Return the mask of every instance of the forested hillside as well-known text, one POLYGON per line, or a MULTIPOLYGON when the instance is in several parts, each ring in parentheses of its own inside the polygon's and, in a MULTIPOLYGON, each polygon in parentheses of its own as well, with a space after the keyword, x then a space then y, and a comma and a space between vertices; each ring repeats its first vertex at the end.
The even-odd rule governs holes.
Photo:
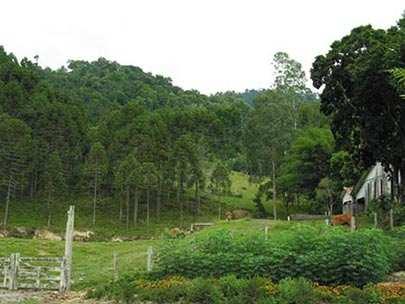
MULTIPOLYGON (((102 58, 92 62, 76 60, 57 70, 45 69, 27 59, 18 60, 14 55, 0 48, 0 195, 3 226, 7 228, 9 216, 15 205, 23 201, 26 207, 31 200, 45 205, 43 217, 51 228, 53 210, 68 200, 91 201, 91 224, 96 226, 99 207, 119 210, 119 221, 127 225, 149 224, 152 218, 156 220, 169 209, 181 219, 188 214, 199 215, 203 211, 226 200, 225 195, 239 197, 245 190, 232 188, 231 171, 239 171, 258 187, 255 198, 247 202, 257 217, 266 217, 271 210, 277 218, 277 204, 285 216, 291 207, 309 212, 319 213, 341 207, 336 204, 343 186, 354 185, 365 168, 380 158, 377 154, 367 160, 358 158, 365 151, 371 156, 371 150, 352 151, 362 143, 356 133, 350 138, 357 142, 349 148, 344 140, 345 130, 340 121, 346 112, 330 108, 328 94, 334 90, 333 81, 322 74, 330 63, 320 56, 314 64, 312 78, 316 87, 326 83, 326 89, 322 94, 322 110, 317 96, 309 88, 301 64, 282 52, 276 53, 272 61, 276 80, 266 89, 219 93, 208 96, 194 90, 187 91, 173 85, 170 78, 143 72, 139 67, 127 66, 102 58), (105 199, 114 203, 105 207, 105 199), (327 118, 321 111, 332 115, 327 118)), ((395 27, 386 35, 393 45, 401 38, 395 27)), ((392 94, 391 88, 385 86, 387 94, 392 94)), ((396 77, 401 81, 401 70, 396 77)), ((346 126, 355 122, 346 120, 346 126)), ((371 31, 368 27, 358 31, 371 31)))
POLYGON ((168 106, 173 107, 191 105, 203 105, 208 103, 208 98, 196 91, 185 91, 180 88, 173 86, 170 79, 162 76, 146 73, 139 67, 121 65, 116 62, 112 62, 100 57, 97 61, 91 62, 82 61, 78 60, 74 61, 69 61, 67 67, 63 67, 55 71, 48 69, 42 70, 41 77, 45 83, 56 90, 66 92, 73 100, 79 100, 86 107, 89 116, 92 120, 96 120, 109 111, 116 109, 131 102, 136 102, 143 105, 149 110, 153 110, 168 106))

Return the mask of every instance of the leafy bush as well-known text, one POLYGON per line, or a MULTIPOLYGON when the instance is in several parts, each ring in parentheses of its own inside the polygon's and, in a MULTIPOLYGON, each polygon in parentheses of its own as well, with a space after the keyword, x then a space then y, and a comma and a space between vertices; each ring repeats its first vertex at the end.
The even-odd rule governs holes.
POLYGON ((234 275, 230 275, 223 277, 218 280, 219 286, 224 296, 225 302, 228 304, 244 304, 246 296, 245 297, 245 292, 247 285, 248 281, 245 279, 239 279, 234 275))
POLYGON ((404 226, 396 227, 394 230, 389 232, 389 235, 395 239, 395 252, 394 250, 395 256, 393 270, 394 271, 403 271, 405 268, 405 224, 404 226))
POLYGON ((317 298, 314 288, 313 283, 303 278, 293 279, 288 278, 280 281, 278 285, 278 293, 277 297, 280 304, 313 304, 317 298))
POLYGON ((375 288, 371 286, 363 289, 361 289, 353 287, 349 287, 343 290, 343 292, 339 299, 337 303, 342 304, 377 304, 382 303, 382 299, 380 294, 379 293, 375 288))
POLYGON ((99 299, 103 298, 114 299, 120 301, 120 303, 131 304, 135 302, 135 294, 138 292, 134 283, 133 285, 134 279, 133 275, 123 275, 119 280, 98 286, 94 289, 87 291, 87 298, 94 298, 99 299))
POLYGON ((138 296, 143 300, 152 301, 156 303, 161 303, 176 302, 185 297, 187 293, 185 292, 190 284, 190 282, 181 277, 168 277, 161 280, 151 280, 139 279, 134 282, 138 288, 138 296))
POLYGON ((267 282, 264 278, 258 277, 256 277, 249 280, 248 281, 245 292, 245 302, 243 303, 250 304, 254 304, 261 301, 265 300, 269 295, 267 287, 268 287, 267 282))
POLYGON ((202 234, 190 239, 186 239, 174 242, 168 240, 161 250, 157 260, 157 275, 161 276, 174 275, 179 275, 191 278, 198 277, 219 277, 231 274, 241 278, 251 278, 256 276, 267 277, 277 281, 290 277, 303 277, 324 284, 352 284, 360 287, 370 282, 379 282, 390 271, 394 258, 391 239, 378 230, 370 229, 351 233, 341 228, 323 228, 306 225, 297 225, 290 229, 279 233, 266 240, 261 232, 245 235, 234 234, 224 230, 202 234))
POLYGON ((188 288, 186 296, 186 300, 192 303, 207 304, 219 304, 223 303, 223 296, 218 287, 210 280, 202 278, 198 278, 193 280, 190 287, 188 288))

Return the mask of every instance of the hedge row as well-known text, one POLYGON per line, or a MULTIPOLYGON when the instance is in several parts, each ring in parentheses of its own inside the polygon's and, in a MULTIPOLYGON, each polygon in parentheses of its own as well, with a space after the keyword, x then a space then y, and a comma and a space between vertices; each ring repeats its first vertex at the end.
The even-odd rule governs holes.
POLYGON ((315 282, 326 285, 337 284, 348 284, 358 286, 362 286, 368 283, 381 281, 392 268, 395 256, 395 249, 392 239, 379 230, 363 230, 352 233, 340 228, 321 229, 307 225, 297 225, 288 230, 278 233, 266 240, 263 234, 259 232, 245 235, 235 234, 226 230, 207 233, 186 239, 166 242, 160 250, 156 263, 156 276, 161 277, 172 275, 178 275, 190 278, 201 277, 218 277, 233 274, 241 278, 263 277, 270 278, 276 282, 289 277, 295 278, 303 277, 315 282))

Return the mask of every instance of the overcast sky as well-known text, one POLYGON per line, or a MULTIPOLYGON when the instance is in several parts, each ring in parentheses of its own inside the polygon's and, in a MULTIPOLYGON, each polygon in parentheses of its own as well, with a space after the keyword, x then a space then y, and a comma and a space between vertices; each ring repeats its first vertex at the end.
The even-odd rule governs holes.
POLYGON ((134 0, 130 1, 116 0, 105 1, 97 0, 36 0, 6 0, 1 2, 0 19, 0 44, 20 58, 25 57, 32 58, 38 53, 40 65, 56 68, 66 64, 68 59, 94 60, 101 56, 124 64, 140 66, 145 71, 170 77, 175 84, 186 89, 197 89, 204 93, 211 93, 228 90, 242 91, 247 88, 266 88, 271 84, 273 76, 271 65, 272 57, 276 51, 285 51, 302 63, 307 73, 315 56, 326 52, 333 41, 340 38, 356 26, 370 24, 376 27, 385 28, 395 24, 405 9, 405 2, 401 0, 329 0, 134 0))

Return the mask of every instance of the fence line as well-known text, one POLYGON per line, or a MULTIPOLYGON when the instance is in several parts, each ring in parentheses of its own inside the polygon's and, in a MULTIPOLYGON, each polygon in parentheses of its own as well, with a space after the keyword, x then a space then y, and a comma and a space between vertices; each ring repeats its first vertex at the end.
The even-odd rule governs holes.
POLYGON ((31 257, 21 257, 19 253, 14 253, 7 257, 0 258, 0 288, 12 290, 23 289, 40 289, 61 290, 61 284, 66 267, 65 258, 37 257, 39 258, 31 257))

